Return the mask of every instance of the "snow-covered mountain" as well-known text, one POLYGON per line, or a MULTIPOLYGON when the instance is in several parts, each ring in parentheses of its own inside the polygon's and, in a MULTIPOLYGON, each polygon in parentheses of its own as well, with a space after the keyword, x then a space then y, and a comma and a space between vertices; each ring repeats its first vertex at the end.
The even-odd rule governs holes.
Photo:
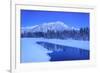
POLYGON ((47 32, 48 30, 56 32, 58 31, 71 30, 80 30, 74 27, 70 27, 63 22, 59 21, 55 21, 57 22, 52 22, 44 23, 42 24, 29 27, 24 27, 22 28, 22 32, 47 32))
POLYGON ((33 29, 39 26, 37 25, 33 25, 35 26, 26 27, 22 27, 21 30, 22 34, 24 32, 29 32, 33 29))

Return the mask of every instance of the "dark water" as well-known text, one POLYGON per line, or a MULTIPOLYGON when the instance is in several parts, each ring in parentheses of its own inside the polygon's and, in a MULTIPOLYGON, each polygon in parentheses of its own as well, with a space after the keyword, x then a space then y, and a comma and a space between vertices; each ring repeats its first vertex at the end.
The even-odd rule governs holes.
POLYGON ((88 60, 89 58, 89 50, 86 50, 79 48, 72 47, 66 46, 55 44, 50 43, 46 42, 38 42, 36 43, 51 51, 54 51, 52 53, 48 53, 48 54, 51 58, 50 62, 51 61, 60 61, 73 60, 88 60))

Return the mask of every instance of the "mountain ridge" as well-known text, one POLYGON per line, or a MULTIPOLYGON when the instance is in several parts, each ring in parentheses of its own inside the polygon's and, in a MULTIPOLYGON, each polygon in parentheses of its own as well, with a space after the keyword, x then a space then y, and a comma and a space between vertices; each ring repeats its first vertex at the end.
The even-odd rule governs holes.
POLYGON ((61 21, 57 21, 53 22, 43 23, 39 25, 35 25, 30 27, 22 27, 22 32, 41 32, 54 31, 55 32, 59 31, 70 30, 68 31, 73 30, 79 30, 79 29, 74 27, 70 27, 63 22, 61 21))

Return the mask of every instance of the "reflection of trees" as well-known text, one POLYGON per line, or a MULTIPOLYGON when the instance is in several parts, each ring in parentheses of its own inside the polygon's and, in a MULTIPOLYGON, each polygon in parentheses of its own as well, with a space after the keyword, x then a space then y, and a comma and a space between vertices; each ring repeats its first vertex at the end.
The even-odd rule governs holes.
POLYGON ((63 51, 64 47, 63 47, 59 45, 49 43, 43 42, 36 42, 45 48, 51 51, 57 51, 55 52, 63 51))

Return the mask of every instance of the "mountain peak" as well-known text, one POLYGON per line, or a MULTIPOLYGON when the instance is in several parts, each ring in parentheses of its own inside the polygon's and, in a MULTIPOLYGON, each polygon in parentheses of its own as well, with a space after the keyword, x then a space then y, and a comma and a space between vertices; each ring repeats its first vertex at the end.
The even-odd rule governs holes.
MULTIPOLYGON (((57 31, 72 30, 74 29, 76 30, 74 27, 70 27, 66 24, 64 22, 61 21, 49 22, 48 23, 44 23, 30 27, 27 27, 27 29, 26 30, 30 32, 47 32, 49 29, 51 31, 57 32, 57 31), (28 28, 30 28, 28 29, 28 28)), ((23 29, 22 29, 23 30, 23 29)))
POLYGON ((56 22, 51 22, 45 23, 42 25, 54 26, 60 26, 67 27, 68 29, 68 27, 64 22, 60 21, 54 21, 56 22))
POLYGON ((70 29, 66 24, 60 21, 55 21, 57 22, 52 22, 44 23, 40 25, 38 25, 40 26, 32 30, 34 31, 38 31, 36 32, 40 31, 47 32, 48 30, 52 31, 56 31, 54 32, 59 31, 63 31, 67 29, 68 31, 70 29))

